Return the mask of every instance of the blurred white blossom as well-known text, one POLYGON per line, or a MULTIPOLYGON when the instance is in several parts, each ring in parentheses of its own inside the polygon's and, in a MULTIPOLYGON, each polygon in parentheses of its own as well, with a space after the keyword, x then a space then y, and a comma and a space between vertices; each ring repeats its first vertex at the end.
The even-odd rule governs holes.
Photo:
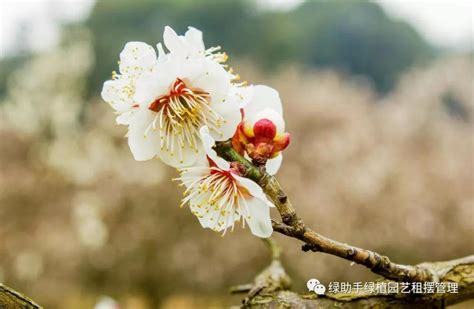
POLYGON ((94 307, 94 309, 118 309, 120 308, 119 303, 112 298, 108 296, 102 296, 98 301, 94 307))
POLYGON ((100 210, 100 200, 95 195, 86 193, 79 193, 77 196, 73 204, 74 208, 73 217, 78 237, 81 243, 88 248, 95 249, 102 247, 108 239, 108 228, 102 220, 100 210))
POLYGON ((14 266, 14 270, 19 279, 32 281, 36 279, 42 274, 44 265, 43 264, 43 260, 41 254, 37 251, 33 249, 25 249, 18 253, 19 254, 15 257, 14 266))

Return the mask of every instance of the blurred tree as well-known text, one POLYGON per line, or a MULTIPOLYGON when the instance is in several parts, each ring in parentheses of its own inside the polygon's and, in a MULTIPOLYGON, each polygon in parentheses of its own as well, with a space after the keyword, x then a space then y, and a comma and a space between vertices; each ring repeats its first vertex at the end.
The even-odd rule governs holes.
POLYGON ((317 66, 330 66, 354 74, 365 75, 373 82, 377 90, 384 92, 391 89, 400 74, 410 66, 416 63, 422 63, 433 56, 433 50, 409 24, 389 19, 378 4, 368 2, 340 1, 332 2, 307 2, 294 11, 295 21, 298 21, 298 30, 299 38, 293 40, 299 44, 298 57, 305 63, 317 66))
MULTIPOLYGON (((425 61, 433 56, 433 48, 408 24, 390 19, 378 4, 365 1, 341 1, 323 2, 307 1, 294 10, 288 12, 263 10, 256 5, 255 0, 203 0, 199 1, 183 0, 99 0, 85 24, 93 33, 96 64, 88 81, 88 95, 97 95, 100 91, 103 82, 117 66, 118 55, 127 41, 143 41, 153 45, 162 40, 162 32, 165 25, 171 25, 178 33, 183 33, 189 24, 205 32, 204 39, 207 46, 221 45, 230 55, 249 59, 269 71, 273 70, 286 63, 299 63, 312 67, 332 67, 345 72, 364 76, 373 83, 378 91, 385 92, 391 89, 401 72, 413 64, 425 61)), ((6 74, 0 75, 0 96, 2 91, 6 74)), ((9 61, 1 61, 2 73, 9 61)))
POLYGON ((204 31, 207 46, 223 45, 229 54, 249 58, 267 69, 273 69, 286 62, 296 62, 319 67, 334 67, 349 73, 363 75, 373 82, 377 90, 384 92, 390 90, 400 73, 413 64, 428 59, 433 53, 432 49, 411 26, 405 23, 391 20, 383 11, 378 4, 362 1, 306 2, 291 12, 260 11, 252 0, 235 0, 221 1, 213 0, 193 1, 153 0, 126 1, 106 0, 98 2, 87 23, 95 35, 97 64, 90 82, 94 92, 98 91, 103 80, 116 66, 117 53, 128 40, 140 40, 153 44, 161 39, 162 28, 166 25, 171 25, 177 32, 184 32, 189 24, 204 31))
POLYGON ((21 53, 21 54, 5 58, 0 61, 0 99, 5 96, 7 89, 7 84, 9 76, 22 64, 28 59, 30 59, 31 55, 24 53, 26 54, 21 53))
POLYGON ((217 46, 218 42, 224 46, 227 51, 238 53, 242 48, 242 43, 255 43, 256 39, 251 27, 257 19, 251 8, 250 4, 246 1, 234 0, 223 1, 209 0, 198 1, 182 0, 178 1, 168 0, 140 0, 136 1, 116 0, 107 0, 98 2, 87 22, 95 37, 96 67, 90 79, 91 90, 96 93, 101 87, 103 81, 116 67, 116 62, 119 52, 127 41, 143 41, 153 45, 162 40, 162 33, 165 25, 170 25, 179 33, 185 32, 187 26, 191 25, 205 32, 205 39, 207 46, 217 46))

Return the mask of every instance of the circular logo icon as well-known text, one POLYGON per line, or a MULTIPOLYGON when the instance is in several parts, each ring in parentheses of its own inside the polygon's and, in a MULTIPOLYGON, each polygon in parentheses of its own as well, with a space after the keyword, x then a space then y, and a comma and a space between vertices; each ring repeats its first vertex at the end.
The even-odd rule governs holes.
POLYGON ((312 278, 307 281, 307 287, 309 291, 313 291, 314 292, 318 295, 324 295, 324 294, 326 290, 325 286, 322 284, 321 284, 319 280, 312 278))

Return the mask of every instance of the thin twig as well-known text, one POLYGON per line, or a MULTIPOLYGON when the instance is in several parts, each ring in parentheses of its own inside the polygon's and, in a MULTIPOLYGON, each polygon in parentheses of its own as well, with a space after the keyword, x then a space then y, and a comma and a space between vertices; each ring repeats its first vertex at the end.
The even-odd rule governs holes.
POLYGON ((269 248, 270 249, 272 261, 276 260, 280 260, 281 254, 281 247, 276 243, 274 239, 270 238, 264 238, 263 240, 265 241, 269 248))

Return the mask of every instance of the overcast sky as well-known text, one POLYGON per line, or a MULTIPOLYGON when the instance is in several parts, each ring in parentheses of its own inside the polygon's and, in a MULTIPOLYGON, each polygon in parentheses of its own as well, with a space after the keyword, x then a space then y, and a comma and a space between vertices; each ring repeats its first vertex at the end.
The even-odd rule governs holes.
MULTIPOLYGON (((54 46, 59 36, 59 24, 68 21, 81 20, 87 16, 95 1, 91 0, 0 0, 0 57, 13 53, 15 38, 20 35, 24 43, 24 48, 31 48, 35 50, 44 50, 54 46)), ((467 0, 377 0, 383 7, 389 15, 410 22, 429 41, 435 45, 442 47, 447 47, 459 50, 471 50, 474 38, 473 1, 467 0)), ((287 10, 300 4, 303 0, 256 0, 261 8, 287 10)))
POLYGON ((436 45, 443 47, 449 47, 462 50, 469 50, 473 48, 474 32, 474 22, 473 18, 474 10, 473 0, 417 0, 413 1, 407 0, 379 0, 378 2, 383 6, 387 13, 398 18, 403 19, 411 23, 427 40, 436 45))

